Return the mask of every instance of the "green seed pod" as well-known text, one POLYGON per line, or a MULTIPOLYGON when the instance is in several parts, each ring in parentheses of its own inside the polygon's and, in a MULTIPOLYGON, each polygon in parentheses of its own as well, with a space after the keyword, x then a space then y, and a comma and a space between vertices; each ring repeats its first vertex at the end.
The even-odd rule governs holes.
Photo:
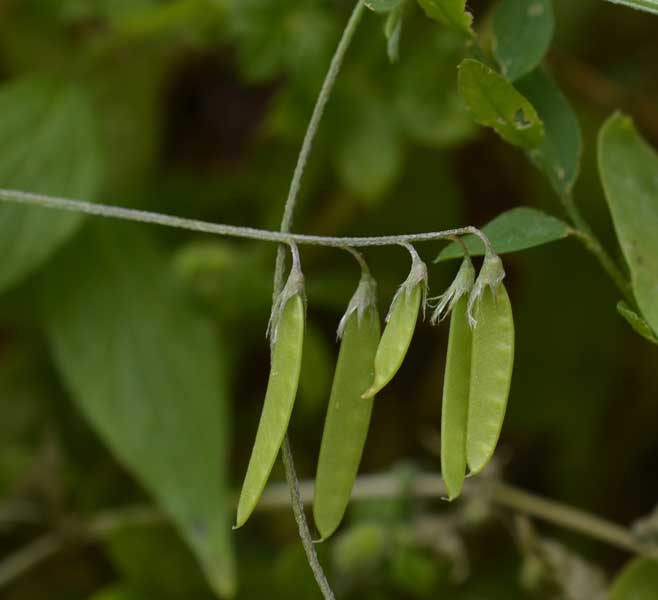
POLYGON ((453 500, 461 494, 466 472, 466 438, 470 383, 472 332, 469 326, 467 312, 468 299, 464 296, 458 300, 451 313, 450 328, 443 390, 441 432, 441 469, 444 482, 448 492, 448 499, 453 500))
POLYGON ((448 492, 448 500, 454 500, 461 492, 466 473, 466 434, 470 381, 472 333, 468 318, 468 297, 473 287, 475 279, 475 270, 468 254, 463 260, 457 275, 445 293, 439 297, 431 319, 432 324, 438 324, 447 314, 451 314, 450 328, 443 388, 441 429, 441 466, 442 476, 448 492))
POLYGON ((486 466, 493 454, 499 438, 505 414, 511 381, 514 357, 514 326, 511 305, 506 289, 502 283, 498 285, 483 287, 478 303, 476 315, 476 324, 473 331, 469 402, 467 425, 466 448, 467 463, 472 474, 477 474, 486 466))
POLYGON ((427 288, 427 268, 413 248, 409 246, 412 256, 412 268, 407 279, 398 290, 392 302, 386 319, 387 323, 378 347, 375 358, 375 376, 371 387, 363 393, 362 398, 371 398, 390 382, 399 369, 406 355, 412 339, 421 305, 424 305, 427 288))
POLYGON ((380 335, 379 317, 376 306, 376 285, 370 274, 365 271, 339 328, 339 335, 342 339, 325 422, 316 476, 313 510, 315 523, 323 540, 329 537, 340 524, 348 504, 361 459, 369 427, 374 398, 363 401, 361 397, 362 392, 372 383, 374 374, 373 365, 380 335))
POLYGON ((269 330, 272 344, 271 349, 271 368, 262 412, 253 448, 238 504, 236 528, 242 527, 255 508, 266 484, 287 430, 295 399, 300 375, 305 321, 305 301, 303 291, 303 278, 296 253, 294 251, 295 261, 289 278, 273 309, 269 330))

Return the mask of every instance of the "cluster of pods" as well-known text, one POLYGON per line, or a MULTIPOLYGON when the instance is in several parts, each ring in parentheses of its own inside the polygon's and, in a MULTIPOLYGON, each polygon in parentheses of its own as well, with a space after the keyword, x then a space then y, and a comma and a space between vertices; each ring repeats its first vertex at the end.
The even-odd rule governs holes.
MULTIPOLYGON (((437 299, 431 322, 436 323, 451 314, 442 403, 441 442, 441 462, 442 476, 451 501, 460 494, 467 471, 478 474, 491 459, 500 435, 508 398, 514 357, 514 327, 510 301, 502 281, 504 272, 499 256, 488 251, 477 279, 470 257, 466 255, 455 279, 445 293, 437 299)), ((390 382, 401 366, 410 345, 419 314, 425 308, 427 291, 427 268, 412 246, 407 246, 412 256, 411 272, 392 300, 383 334, 376 304, 376 284, 358 253, 363 275, 337 330, 340 346, 326 417, 317 469, 313 507, 314 520, 322 541, 330 536, 340 524, 348 504, 368 432, 375 395, 390 382)), ((270 375, 261 417, 238 505, 236 527, 241 527, 253 512, 264 489, 286 433, 295 400, 300 373, 305 320, 304 281, 296 248, 292 246, 293 264, 287 281, 273 308, 269 331, 272 346, 270 375)))

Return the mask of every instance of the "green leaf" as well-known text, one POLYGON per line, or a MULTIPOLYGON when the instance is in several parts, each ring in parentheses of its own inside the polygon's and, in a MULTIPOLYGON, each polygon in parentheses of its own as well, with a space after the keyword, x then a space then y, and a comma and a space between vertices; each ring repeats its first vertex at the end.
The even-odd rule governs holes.
POLYGON ((436 21, 446 27, 465 34, 470 37, 474 36, 471 28, 473 17, 466 9, 466 0, 417 0, 423 9, 428 17, 436 21))
POLYGON ((658 562, 649 558, 637 558, 630 561, 616 578, 611 587, 609 600, 655 600, 658 596, 658 562))
POLYGON ((617 310, 619 313, 627 322, 636 333, 653 343, 658 344, 658 339, 651 329, 647 322, 639 315, 624 301, 620 301, 617 305, 617 310))
POLYGON ((501 137, 511 144, 531 150, 542 144, 544 137, 544 126, 534 108, 523 95, 516 90, 513 85, 492 69, 475 59, 465 59, 459 66, 458 84, 461 95, 465 101, 470 115, 476 123, 493 128, 501 137))
MULTIPOLYGON (((570 227, 564 222, 537 209, 525 207, 519 207, 503 213, 484 226, 482 230, 491 242, 496 252, 500 254, 515 252, 546 244, 558 240, 566 238, 571 232, 570 227)), ((453 242, 441 251, 437 258, 436 262, 463 257, 463 252, 459 243, 453 242)), ((463 238, 471 255, 476 256, 484 254, 484 246, 479 238, 471 235, 463 238)))
POLYGON ((658 0, 607 0, 610 2, 617 4, 619 4, 640 10, 658 15, 658 0))
POLYGON ((405 3, 402 2, 390 12, 387 18, 384 31, 387 42, 387 53, 390 63, 396 63, 399 59, 399 50, 405 7, 405 3))
POLYGON ((157 600, 176 600, 184 598, 204 599, 212 596, 193 555, 171 528, 162 526, 154 527, 142 527, 137 525, 122 527, 112 531, 105 539, 104 547, 107 556, 111 561, 115 571, 127 587, 140 593, 139 598, 157 598, 157 600))
POLYGON ((643 316, 654 332, 658 331, 658 155, 639 135, 630 118, 617 113, 608 119, 600 131, 598 152, 599 168, 605 194, 612 216, 617 236, 630 269, 634 294, 643 316))
POLYGON ((549 48, 553 34, 554 20, 551 0, 502 0, 495 11, 492 19, 493 31, 493 48, 494 54, 504 76, 510 81, 514 81, 533 70, 541 61, 549 48))
POLYGON ((105 588, 91 596, 88 600, 140 600, 140 597, 138 593, 131 589, 122 585, 113 585, 113 586, 105 588))
POLYGON ((353 106, 355 116, 358 110, 359 117, 347 131, 338 149, 336 159, 338 173, 343 184, 367 204, 374 204, 389 190, 399 176, 402 166, 403 156, 400 137, 397 128, 397 124, 392 117, 393 113, 373 98, 373 102, 360 107, 353 106))
POLYGON ((547 175, 558 194, 562 196, 569 195, 578 177, 582 152, 582 136, 580 126, 576 115, 565 96, 543 69, 538 69, 516 82, 516 87, 533 105, 544 124, 545 136, 543 143, 528 153, 533 163, 547 175))
MULTIPOLYGON (((25 79, 0 88, 0 187, 91 200, 97 192, 100 176, 97 142, 95 135, 96 123, 90 100, 83 90, 73 85, 66 85, 45 79, 25 79)), ((40 266, 76 229, 82 221, 81 215, 63 212, 54 213, 31 207, 3 205, 0 210, 0 292, 15 285, 40 266)))
POLYGON ((387 12, 391 11, 395 9, 401 4, 403 0, 366 0, 365 3, 366 7, 376 12, 387 12))
POLYGON ((223 358, 211 323, 195 315, 182 300, 164 261, 139 228, 96 222, 61 253, 47 275, 42 292, 49 340, 56 365, 81 412, 116 456, 158 500, 201 563, 212 588, 220 595, 231 596, 234 590, 233 560, 226 485, 228 466, 227 414, 225 380, 222 370, 223 358))

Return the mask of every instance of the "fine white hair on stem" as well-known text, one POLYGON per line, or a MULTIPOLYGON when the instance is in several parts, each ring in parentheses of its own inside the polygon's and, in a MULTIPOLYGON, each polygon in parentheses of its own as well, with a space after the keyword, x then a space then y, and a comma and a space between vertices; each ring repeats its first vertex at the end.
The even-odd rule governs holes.
POLYGON ((432 299, 437 301, 431 317, 431 323, 436 325, 448 316, 457 302, 464 296, 470 294, 474 284, 475 278, 475 270, 468 253, 464 258, 456 276, 453 281, 444 294, 432 299))
POLYGON ((421 302, 423 318, 425 318, 425 312, 428 288, 428 276, 427 267, 414 247, 407 241, 404 240, 397 243, 403 247, 410 253, 412 261, 411 268, 408 276, 404 282, 400 285, 395 294, 392 301, 385 321, 388 322, 397 303, 403 294, 407 298, 416 286, 420 285, 422 294, 421 302))
POLYGON ((341 339, 348 321, 354 313, 360 323, 368 311, 375 311, 377 305, 376 290, 377 286, 375 280, 372 276, 363 255, 357 251, 351 248, 344 248, 352 254, 359 264, 361 271, 361 275, 359 283, 349 303, 346 311, 340 320, 337 332, 337 339, 341 339))
POLYGON ((290 272, 287 280, 281 291, 276 297, 273 303, 266 333, 266 336, 270 338, 271 346, 275 343, 277 338, 280 319, 283 312, 289 300, 296 295, 300 295, 305 305, 304 276, 301 267, 301 262, 299 252, 296 244, 290 243, 289 245, 292 256, 292 263, 290 272))

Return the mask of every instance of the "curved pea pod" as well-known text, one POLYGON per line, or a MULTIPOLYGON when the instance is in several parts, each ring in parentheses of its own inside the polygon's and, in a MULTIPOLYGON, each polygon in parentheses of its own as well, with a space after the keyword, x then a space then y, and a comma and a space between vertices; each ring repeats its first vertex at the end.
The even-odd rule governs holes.
POLYGON ((271 367, 265 400, 253 448, 238 504, 236 529, 244 524, 255 508, 266 484, 279 451, 288 426, 296 395, 300 375, 305 318, 305 302, 301 291, 289 295, 285 292, 274 320, 271 362, 271 367))
POLYGON ((361 399, 361 394, 372 382, 374 374, 373 364, 380 337, 379 317, 374 301, 374 282, 368 275, 364 275, 361 286, 371 286, 371 291, 367 294, 371 299, 365 308, 348 311, 342 327, 342 338, 323 433, 316 477, 313 507, 314 519, 322 540, 327 539, 338 527, 346 510, 357 474, 369 428, 374 398, 361 399))
POLYGON ((471 474, 477 474, 486 466, 493 454, 499 438, 506 410, 512 374, 514 358, 514 325, 510 301, 505 286, 501 283, 494 287, 485 287, 482 291, 476 315, 476 324, 473 330, 469 400, 467 424, 466 451, 467 461, 471 474))
POLYGON ((427 271, 425 265, 414 252, 411 272, 394 297, 386 321, 386 325, 377 349, 374 364, 375 373, 373 383, 361 396, 365 399, 371 398, 390 382, 401 366, 409 348, 415 329, 419 312, 425 298, 427 286, 427 271))
POLYGON ((466 446, 471 367, 472 331, 469 325, 467 309, 468 305, 468 296, 462 296, 455 304, 451 311, 450 328, 443 389, 441 431, 441 468, 443 480, 448 492, 448 499, 453 500, 461 493, 466 473, 466 446))

